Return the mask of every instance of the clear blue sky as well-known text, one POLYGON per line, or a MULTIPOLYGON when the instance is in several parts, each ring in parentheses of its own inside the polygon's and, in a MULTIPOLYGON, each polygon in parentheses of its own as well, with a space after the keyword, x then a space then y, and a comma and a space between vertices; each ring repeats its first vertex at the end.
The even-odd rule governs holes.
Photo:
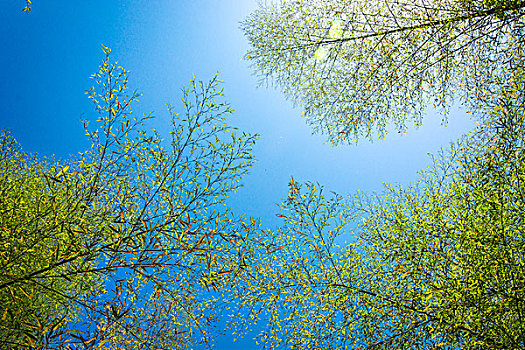
MULTIPOLYGON (((22 13, 24 0, 1 1, 0 12, 0 128, 7 128, 27 152, 64 159, 88 147, 80 121, 93 116, 90 102, 83 93, 91 84, 89 76, 96 71, 103 56, 101 44, 112 48, 114 59, 131 72, 130 85, 144 94, 136 112, 153 112, 157 117, 156 126, 167 125, 166 102, 177 104, 180 100, 180 89, 194 73, 200 80, 209 80, 218 70, 224 83, 225 99, 231 103, 236 112, 230 123, 245 131, 261 134, 261 138, 255 148, 256 164, 250 176, 245 178, 244 188, 231 198, 231 204, 237 212, 260 218, 268 226, 276 223, 277 204, 287 195, 287 183, 292 175, 296 181, 315 181, 340 194, 352 194, 357 190, 380 191, 384 182, 406 184, 417 179, 417 171, 429 165, 428 153, 434 153, 473 127, 473 123, 463 111, 453 111, 447 127, 441 126, 441 117, 430 112, 420 129, 409 129, 407 136, 390 135, 384 141, 362 142, 357 146, 330 147, 323 136, 313 136, 300 115, 300 105, 296 109, 275 90, 256 87, 257 81, 242 58, 248 46, 238 25, 257 5, 257 0, 123 0, 119 1, 95 0, 83 1, 35 0, 31 14, 22 13)), ((251 340, 233 346, 226 337, 219 340, 217 349, 237 349, 257 348, 251 340)))

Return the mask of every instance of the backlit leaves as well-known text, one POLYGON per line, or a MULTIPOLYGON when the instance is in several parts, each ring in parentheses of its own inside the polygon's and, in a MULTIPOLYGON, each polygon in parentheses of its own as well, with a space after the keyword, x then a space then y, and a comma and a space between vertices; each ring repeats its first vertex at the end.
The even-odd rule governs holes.
POLYGON ((408 124, 421 125, 424 107, 431 103, 445 112, 456 96, 468 104, 479 94, 490 94, 506 83, 509 73, 523 65, 523 22, 524 6, 522 1, 475 1, 449 0, 401 2, 395 1, 363 1, 351 2, 332 0, 315 1, 305 0, 289 1, 274 1, 265 3, 242 23, 242 28, 251 46, 246 57, 264 84, 270 82, 280 88, 286 97, 304 106, 304 116, 315 132, 326 134, 332 144, 357 142, 358 138, 382 138, 390 130, 405 132, 408 124))
POLYGON ((524 181, 525 174, 524 137, 525 96, 522 77, 518 74, 491 102, 485 101, 485 110, 478 115, 482 124, 468 136, 455 143, 449 150, 434 158, 433 166, 421 173, 421 180, 410 187, 387 186, 383 193, 374 196, 356 195, 345 201, 338 195, 325 195, 322 187, 308 183, 301 185, 291 179, 288 198, 281 206, 282 225, 277 232, 263 231, 251 237, 251 264, 242 276, 245 286, 239 289, 238 297, 244 300, 236 320, 245 313, 245 323, 257 320, 267 326, 258 339, 266 348, 385 349, 492 349, 505 348, 520 349, 525 347, 523 315, 525 310, 524 181))
POLYGON ((39 348, 87 347, 97 349, 182 348, 193 342, 210 342, 208 328, 221 310, 215 294, 237 266, 237 249, 245 229, 224 204, 229 195, 241 186, 240 181, 253 164, 252 149, 257 136, 239 132, 225 123, 233 110, 222 99, 222 90, 217 76, 205 84, 193 78, 183 92, 181 116, 170 105, 171 131, 164 142, 159 131, 145 129, 144 122, 152 116, 135 117, 131 108, 139 95, 128 90, 127 71, 109 59, 110 49, 104 47, 105 58, 98 72, 92 76, 95 85, 85 93, 94 103, 97 119, 95 123, 84 122, 86 133, 92 143, 92 148, 65 164, 34 159, 23 153, 7 132, 2 135, 1 179, 2 203, 0 214, 1 248, 0 299, 8 308, 1 316, 3 320, 0 345, 39 348))

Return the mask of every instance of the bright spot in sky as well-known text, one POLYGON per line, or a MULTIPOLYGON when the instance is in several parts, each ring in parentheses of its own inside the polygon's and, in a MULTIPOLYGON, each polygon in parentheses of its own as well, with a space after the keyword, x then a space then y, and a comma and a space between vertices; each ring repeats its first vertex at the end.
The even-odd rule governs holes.
POLYGON ((320 46, 315 52, 314 56, 316 60, 317 61, 321 61, 325 59, 327 55, 327 50, 324 46, 320 46))
POLYGON ((332 22, 331 28, 329 30, 329 38, 332 39, 339 39, 341 38, 343 33, 343 29, 342 27, 343 23, 341 19, 337 18, 332 22))

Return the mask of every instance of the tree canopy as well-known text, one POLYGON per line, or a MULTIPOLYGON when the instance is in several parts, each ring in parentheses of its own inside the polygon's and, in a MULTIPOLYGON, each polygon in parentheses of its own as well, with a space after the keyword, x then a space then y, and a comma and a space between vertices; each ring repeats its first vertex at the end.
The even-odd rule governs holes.
POLYGON ((433 165, 421 174, 421 181, 409 187, 389 186, 377 196, 357 195, 347 200, 336 194, 328 194, 319 184, 290 182, 288 198, 280 205, 283 224, 278 231, 263 231, 253 238, 253 247, 249 267, 243 277, 247 281, 238 293, 248 307, 239 311, 247 322, 258 319, 269 326, 260 334, 260 341, 268 348, 436 349, 525 349, 525 248, 524 244, 525 112, 525 86, 519 77, 497 96, 496 103, 486 102, 484 111, 479 114, 480 126, 434 159, 433 165))
POLYGON ((257 136, 238 132, 224 121, 233 111, 222 99, 222 90, 217 76, 205 84, 192 78, 189 87, 182 90, 182 116, 169 106, 172 128, 165 142, 158 131, 148 131, 143 124, 150 116, 135 118, 131 108, 139 95, 128 90, 127 71, 110 60, 110 50, 104 47, 105 57, 99 71, 91 77, 96 84, 86 93, 94 104, 98 117, 94 127, 84 121, 86 133, 92 143, 92 148, 67 162, 47 161, 26 155, 6 131, 0 138, 0 302, 1 306, 0 345, 3 349, 56 349, 80 346, 97 349, 141 349, 145 348, 170 349, 187 346, 189 340, 209 342, 209 334, 206 330, 221 308, 214 293, 236 267, 237 250, 245 224, 231 213, 224 203, 228 196, 241 186, 239 181, 253 165, 252 148, 257 136))
POLYGON ((493 1, 435 0, 399 1, 381 0, 352 2, 333 0, 313 1, 303 0, 261 2, 260 8, 244 21, 241 26, 251 46, 246 57, 263 83, 272 83, 281 89, 286 97, 304 107, 304 116, 315 132, 325 133, 331 143, 354 143, 360 138, 384 137, 389 130, 405 132, 409 123, 421 125, 424 107, 430 104, 445 111, 457 96, 468 104, 481 95, 489 95, 507 83, 508 76, 515 68, 523 65, 524 22, 525 4, 521 1, 493 1))
POLYGON ((0 347, 8 349, 187 349, 196 341, 211 347, 210 325, 229 312, 235 334, 245 332, 250 324, 261 322, 265 327, 257 340, 266 348, 301 349, 525 349, 525 86, 523 56, 525 4, 519 0, 418 0, 407 3, 392 1, 285 0, 262 5, 242 26, 252 46, 247 56, 263 79, 279 86, 290 99, 305 105, 305 115, 316 131, 325 132, 332 143, 354 142, 360 137, 384 136, 389 130, 406 131, 408 121, 420 125, 424 106, 430 103, 445 110, 459 96, 477 117, 478 127, 433 158, 432 166, 421 172, 420 181, 408 186, 386 185, 380 194, 343 197, 316 183, 290 180, 288 196, 279 206, 280 227, 261 229, 256 219, 235 216, 225 203, 254 163, 252 152, 257 136, 239 132, 225 122, 234 110, 225 102, 217 75, 206 84, 193 78, 182 92, 182 115, 169 105, 171 129, 167 135, 145 126, 152 115, 136 116, 132 109, 140 95, 128 88, 128 71, 110 60, 110 50, 104 46, 105 57, 98 72, 92 75, 94 86, 85 93, 94 104, 97 120, 83 123, 92 148, 65 162, 27 155, 7 131, 0 133, 0 306, 0 347))

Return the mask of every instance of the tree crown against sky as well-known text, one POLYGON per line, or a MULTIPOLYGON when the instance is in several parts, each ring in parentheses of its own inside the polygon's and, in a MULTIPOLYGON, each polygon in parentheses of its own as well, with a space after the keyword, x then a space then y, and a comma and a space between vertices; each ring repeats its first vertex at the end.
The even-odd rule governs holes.
POLYGON ((525 305, 524 204, 525 196, 525 82, 518 74, 508 87, 484 103, 484 109, 479 111, 480 126, 434 159, 433 166, 422 172, 420 182, 408 187, 386 186, 384 192, 375 196, 361 195, 351 197, 348 201, 336 194, 328 194, 320 185, 309 183, 301 185, 292 180, 289 185, 289 196, 281 205, 282 226, 276 231, 264 231, 254 238, 253 248, 251 258, 253 262, 243 276, 247 282, 239 288, 239 298, 245 298, 245 309, 239 309, 246 322, 257 319, 269 322, 259 339, 266 348, 315 348, 390 349, 394 348, 443 349, 525 349, 524 325, 525 305))
POLYGON ((189 87, 182 90, 182 115, 169 106, 172 128, 167 141, 162 141, 160 132, 147 130, 143 124, 150 116, 135 118, 132 108, 139 94, 128 90, 127 71, 110 60, 110 49, 104 48, 106 56, 98 72, 93 74, 94 86, 86 92, 94 104, 98 117, 94 123, 84 122, 86 133, 92 142, 92 148, 67 162, 46 161, 26 155, 7 132, 2 135, 0 161, 1 188, 0 231, 0 302, 7 307, 1 313, 0 346, 10 348, 58 349, 76 345, 95 349, 118 348, 180 348, 197 341, 210 342, 208 330, 222 306, 217 294, 226 279, 232 278, 238 266, 238 247, 244 229, 254 223, 235 216, 224 204, 229 195, 241 186, 239 181, 253 165, 252 150, 257 136, 238 132, 224 121, 233 111, 222 99, 222 90, 217 75, 206 84, 191 78, 189 87))
POLYGON ((250 44, 246 58, 262 81, 271 83, 280 88, 287 97, 304 108, 304 116, 315 132, 326 134, 332 144, 357 142, 359 138, 383 137, 390 131, 405 132, 408 124, 420 125, 428 103, 442 110, 444 120, 448 109, 456 97, 468 104, 480 95, 489 95, 504 85, 512 71, 523 64, 524 21, 525 5, 522 1, 478 1, 438 0, 398 1, 382 0, 349 2, 333 0, 314 1, 302 0, 264 2, 241 26, 250 44))

